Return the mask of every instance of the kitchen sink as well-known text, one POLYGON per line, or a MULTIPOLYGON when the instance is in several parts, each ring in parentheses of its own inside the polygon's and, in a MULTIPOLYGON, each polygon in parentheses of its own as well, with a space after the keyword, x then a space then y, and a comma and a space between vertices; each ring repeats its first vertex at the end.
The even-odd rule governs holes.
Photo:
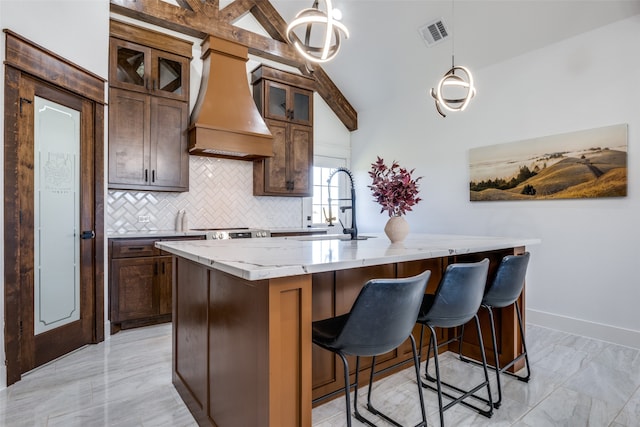
MULTIPOLYGON (((351 240, 351 236, 347 234, 322 234, 318 235, 304 236, 299 236, 287 237, 290 239, 301 241, 331 240, 340 240, 347 241, 351 240)), ((371 238, 375 238, 376 236, 357 235, 357 240, 366 240, 371 238)))

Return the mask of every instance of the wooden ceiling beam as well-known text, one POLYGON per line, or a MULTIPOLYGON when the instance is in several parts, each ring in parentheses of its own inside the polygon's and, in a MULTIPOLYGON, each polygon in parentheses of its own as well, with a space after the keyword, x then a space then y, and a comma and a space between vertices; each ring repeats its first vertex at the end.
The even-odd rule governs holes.
POLYGON ((235 0, 224 8, 219 12, 219 19, 231 24, 234 21, 249 12, 251 8, 255 5, 255 0, 235 0))
POLYGON ((178 0, 180 4, 187 4, 186 8, 170 4, 161 0, 110 0, 110 10, 115 13, 195 37, 203 40, 208 34, 237 42, 248 46, 249 52, 256 56, 298 68, 304 74, 314 78, 317 84, 316 90, 347 128, 351 131, 357 130, 357 113, 354 109, 320 66, 316 64, 310 65, 299 55, 295 48, 286 42, 286 23, 268 0, 236 0, 218 12, 218 0, 178 0), (269 34, 271 38, 233 26, 231 22, 244 14, 248 9, 269 34), (205 9, 210 10, 215 4, 216 16, 209 16, 209 12, 201 12, 205 9))
MULTIPOLYGON (((308 64, 304 61, 297 67, 303 74, 315 79, 317 87, 316 90, 347 128, 351 131, 357 130, 357 112, 338 88, 322 68, 317 64, 308 64)), ((285 42, 287 38, 286 33, 287 24, 269 1, 265 0, 255 0, 255 7, 251 9, 251 13, 272 38, 281 41, 285 42)))
POLYGON ((219 4, 218 0, 209 0, 205 1, 201 0, 175 0, 181 7, 189 9, 194 12, 199 14, 203 14, 211 18, 216 18, 218 15, 219 4))

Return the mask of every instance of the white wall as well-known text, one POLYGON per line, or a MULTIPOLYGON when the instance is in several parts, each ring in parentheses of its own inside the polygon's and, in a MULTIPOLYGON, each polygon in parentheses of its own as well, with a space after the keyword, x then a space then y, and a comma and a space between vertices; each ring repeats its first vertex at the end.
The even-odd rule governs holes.
MULTIPOLYGON (((438 116, 423 81, 407 79, 405 91, 379 107, 359 112, 360 130, 352 135, 353 167, 360 178, 359 193, 368 195, 366 172, 378 154, 389 161, 396 159, 405 167, 416 168, 416 176, 424 176, 421 195, 424 199, 407 218, 413 231, 490 235, 510 235, 542 238, 542 244, 530 247, 532 254, 526 290, 528 321, 539 324, 640 348, 640 319, 637 314, 640 288, 635 268, 639 260, 635 247, 640 239, 640 183, 636 155, 640 150, 640 117, 637 101, 640 97, 640 58, 637 53, 640 36, 640 15, 475 72, 478 94, 464 113, 453 113, 443 119, 438 116), (628 197, 622 198, 517 202, 469 202, 468 152, 470 148, 611 125, 628 122, 628 197)), ((381 231, 386 220, 369 197, 359 197, 359 223, 363 232, 381 231)))
MULTIPOLYGON (((8 29, 106 79, 108 71, 108 24, 109 0, 0 0, 0 28, 8 29)), ((4 322, 4 274, 0 274, 0 318, 4 322)), ((3 362, 0 366, 0 388, 6 387, 6 367, 3 362)), ((0 57, 5 60, 5 35, 2 34, 0 45, 0 57)), ((0 244, 0 271, 4 271, 4 246, 0 244)), ((4 344, 0 348, 0 360, 5 360, 4 344)), ((4 323, 0 331, 0 342, 4 343, 4 323)), ((0 99, 4 99, 4 83, 0 87, 0 99)), ((4 119, 0 123, 0 134, 4 135, 4 119)), ((4 184, 0 175, 0 192, 3 192, 4 184)), ((4 117, 4 101, 0 107, 0 113, 4 117)), ((3 151, 0 151, 0 162, 4 164, 3 151)), ((0 75, 4 82, 4 67, 1 68, 0 75)), ((4 219, 0 217, 0 224, 4 219)), ((1 242, 5 241, 2 235, 1 242)))
MULTIPOLYGON (((173 220, 178 209, 185 208, 189 209, 191 226, 219 226, 294 227, 303 225, 303 200, 299 198, 252 197, 252 168, 250 162, 205 158, 192 158, 190 180, 195 191, 187 193, 137 192, 107 191, 105 223, 107 230, 116 231, 146 229, 173 229, 173 220), (140 226, 134 211, 153 217, 153 222, 140 226), (121 202, 133 198, 138 202, 121 202), (127 198, 125 193, 132 193, 133 197, 127 198), (222 189, 222 180, 226 186, 222 189)), ((6 28, 106 79, 108 74, 109 0, 0 0, 0 28, 6 28)), ((314 114, 316 147, 321 152, 348 154, 350 134, 320 97, 316 97, 314 114)), ((194 42, 193 61, 191 69, 191 108, 199 91, 202 66, 199 41, 186 36, 194 42)), ((4 319, 4 276, 0 274, 0 319, 4 319)), ((4 364, 0 364, 0 389, 6 385, 6 372, 4 364)), ((0 58, 5 59, 5 38, 3 33, 0 44, 0 58)), ((247 64, 248 72, 259 65, 255 58, 247 64)), ((107 277, 105 277, 105 314, 108 309, 107 277)), ((0 270, 4 257, 4 246, 0 244, 0 270)), ((0 342, 4 343, 4 326, 0 330, 0 342)), ((0 85, 0 99, 4 99, 4 85, 0 85)), ((0 348, 0 360, 4 360, 4 344, 0 348)), ((0 120, 0 134, 2 134, 4 120, 0 120)), ((121 20, 131 22, 133 20, 118 16, 121 20)), ((0 192, 4 188, 0 174, 0 192)), ((278 64, 270 63, 279 68, 288 69, 278 64)), ((4 78, 4 67, 1 67, 0 74, 4 78)), ((105 128, 108 121, 108 111, 105 117, 105 128)), ((0 223, 4 219, 0 210, 0 223)), ((4 161, 1 149, 0 161, 4 161)), ((106 335, 110 328, 105 326, 106 335)), ((4 102, 0 106, 3 113, 4 102)), ((152 27, 141 23, 135 24, 152 27)))

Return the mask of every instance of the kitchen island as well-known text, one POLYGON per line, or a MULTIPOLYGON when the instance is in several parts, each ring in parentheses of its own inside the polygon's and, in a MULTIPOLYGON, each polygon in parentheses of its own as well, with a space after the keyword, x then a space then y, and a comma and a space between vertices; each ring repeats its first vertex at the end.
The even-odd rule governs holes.
MULTIPOLYGON (((200 425, 223 427, 237 426, 310 427, 312 400, 334 395, 341 389, 341 366, 333 354, 311 346, 311 321, 347 313, 363 284, 370 278, 408 277, 428 269, 432 271, 427 291, 434 290, 446 266, 453 262, 472 262, 487 257, 491 260, 490 275, 504 255, 524 252, 526 246, 539 243, 538 239, 414 234, 400 244, 391 244, 384 235, 372 235, 369 239, 350 241, 341 236, 303 236, 287 238, 157 242, 159 248, 175 255, 173 273, 173 384, 200 425)), ((515 311, 506 308, 497 315, 500 358, 509 359, 522 352, 515 311)), ((406 344, 380 358, 375 368, 401 367, 402 362, 410 359, 410 348, 406 344)), ((472 357, 478 355, 477 338, 470 332, 465 339, 464 352, 472 357)), ((452 331, 442 330, 437 332, 446 338, 452 331)), ((524 291, 520 301, 524 312, 524 291)))

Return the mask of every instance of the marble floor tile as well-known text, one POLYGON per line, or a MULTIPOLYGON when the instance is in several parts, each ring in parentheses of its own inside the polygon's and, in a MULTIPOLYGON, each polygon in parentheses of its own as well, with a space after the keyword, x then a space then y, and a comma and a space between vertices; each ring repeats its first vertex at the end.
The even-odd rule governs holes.
POLYGON ((541 427, 564 426, 571 427, 598 426, 607 426, 612 422, 619 410, 619 406, 597 399, 576 391, 561 387, 553 392, 543 401, 524 416, 516 425, 521 426, 541 427))
POLYGON ((640 387, 639 387, 623 408, 618 415, 614 420, 618 425, 623 426, 631 427, 640 425, 640 387))
MULTIPOLYGON (((85 347, 24 375, 22 380, 0 392, 0 426, 21 427, 196 427, 196 423, 171 383, 171 324, 121 331, 102 343, 85 347)), ((456 405, 445 412, 445 425, 458 427, 495 426, 577 426, 640 427, 640 350, 620 346, 528 324, 527 329, 527 342, 530 353, 532 375, 528 384, 505 375, 501 377, 503 389, 503 404, 489 419, 462 405, 456 405)), ((404 370, 375 382, 373 386, 373 401, 375 406, 404 425, 415 425, 421 417, 414 368, 408 363, 404 370)), ((443 353, 440 358, 441 374, 445 380, 464 388, 482 381, 484 374, 481 367, 460 361, 455 353, 443 353)), ((313 409, 312 418, 313 427, 345 427, 346 421, 344 397, 340 396, 313 409)), ((440 426, 437 393, 423 388, 424 399, 429 426, 440 426)), ((362 414, 381 426, 389 425, 365 409, 368 387, 359 389, 358 406, 362 414)), ((493 396, 497 396, 497 386, 494 372, 489 372, 493 396)), ((425 362, 421 363, 421 375, 424 379, 425 362)), ((353 426, 363 426, 353 417, 353 426)), ((435 366, 431 360, 429 370, 432 374, 435 366)))

